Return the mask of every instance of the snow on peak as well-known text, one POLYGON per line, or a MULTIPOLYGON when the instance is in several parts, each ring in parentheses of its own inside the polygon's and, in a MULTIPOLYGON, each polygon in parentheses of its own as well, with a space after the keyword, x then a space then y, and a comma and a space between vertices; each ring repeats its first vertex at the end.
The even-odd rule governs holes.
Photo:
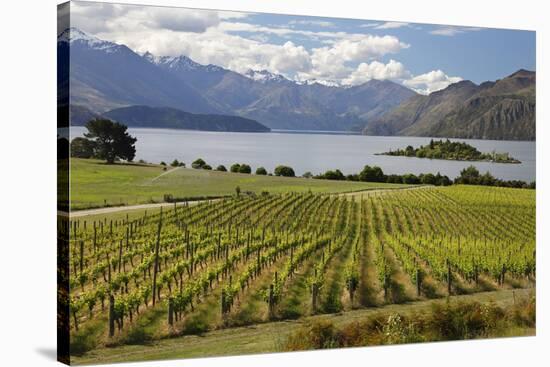
POLYGON ((255 70, 249 69, 244 73, 244 77, 245 76, 256 81, 263 82, 261 83, 274 82, 281 82, 288 81, 288 79, 281 75, 272 73, 264 69, 265 70, 255 70))
POLYGON ((77 43, 83 43, 92 48, 102 50, 110 51, 114 51, 119 46, 112 42, 102 40, 94 36, 88 34, 75 27, 66 28, 62 33, 58 35, 58 42, 65 42, 70 44, 77 43))
POLYGON ((184 55, 176 56, 156 56, 151 53, 147 51, 142 56, 149 61, 157 65, 172 69, 179 70, 203 70, 209 72, 223 71, 224 69, 219 66, 211 64, 205 65, 200 64, 194 61, 190 58, 184 55))
POLYGON ((298 84, 307 85, 314 85, 316 84, 331 87, 340 87, 342 86, 339 82, 331 80, 315 79, 309 79, 298 82, 298 84))

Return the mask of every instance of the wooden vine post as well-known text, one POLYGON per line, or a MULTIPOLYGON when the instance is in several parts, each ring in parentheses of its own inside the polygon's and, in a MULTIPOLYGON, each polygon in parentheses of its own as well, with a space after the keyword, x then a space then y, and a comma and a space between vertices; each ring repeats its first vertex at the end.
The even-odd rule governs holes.
POLYGON ((158 228, 157 233, 157 239, 155 249, 155 253, 154 268, 153 275, 152 296, 153 296, 152 300, 153 306, 155 305, 156 301, 156 285, 158 266, 159 251, 162 223, 162 206, 160 210, 160 215, 158 228))
POLYGON ((447 258, 447 285, 448 295, 451 295, 452 289, 452 275, 450 262, 447 258))
POLYGON ((173 326, 174 320, 174 301, 173 297, 171 297, 169 298, 168 309, 168 322, 170 326, 173 326))
POLYGON ((114 296, 110 293, 109 300, 109 337, 113 337, 114 336, 115 324, 115 303, 114 296))
POLYGON ((417 296, 420 296, 421 294, 422 273, 421 272, 419 268, 417 268, 416 271, 416 280, 417 292, 417 296))

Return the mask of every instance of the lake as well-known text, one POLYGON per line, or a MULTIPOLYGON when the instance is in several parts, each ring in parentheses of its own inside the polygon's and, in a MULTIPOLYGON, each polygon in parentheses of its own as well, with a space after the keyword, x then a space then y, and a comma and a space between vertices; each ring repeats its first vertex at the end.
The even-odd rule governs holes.
MULTIPOLYGON (((298 176, 308 171, 316 174, 332 169, 339 169, 345 174, 360 172, 365 165, 376 165, 381 167, 386 174, 423 173, 440 173, 448 176, 452 179, 459 175, 460 170, 470 165, 476 166, 482 173, 489 171, 496 177, 507 180, 514 180, 534 181, 536 176, 536 158, 535 142, 456 139, 450 140, 465 141, 482 152, 508 152, 513 157, 520 160, 522 164, 510 164, 483 162, 465 162, 376 155, 375 154, 406 147, 408 145, 415 147, 428 144, 431 138, 417 137, 390 137, 319 133, 276 131, 269 133, 249 133, 215 132, 146 128, 128 128, 129 133, 137 138, 136 149, 136 160, 143 159, 154 164, 163 161, 170 163, 175 158, 188 164, 200 157, 213 167, 222 164, 228 167, 235 162, 251 164, 253 171, 261 165, 271 172, 277 165, 284 164, 293 167, 298 176)), ((71 127, 71 138, 82 136, 86 130, 84 127, 71 127)))

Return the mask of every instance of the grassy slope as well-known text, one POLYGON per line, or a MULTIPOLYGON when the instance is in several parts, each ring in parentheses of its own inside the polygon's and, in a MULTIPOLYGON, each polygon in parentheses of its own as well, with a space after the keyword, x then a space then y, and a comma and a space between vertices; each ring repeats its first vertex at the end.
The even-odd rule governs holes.
POLYGON ((376 188, 398 188, 406 185, 377 183, 335 181, 240 174, 180 168, 157 179, 154 178, 164 173, 162 166, 156 165, 119 164, 113 165, 107 165, 97 160, 71 159, 71 209, 81 209, 108 206, 131 205, 163 201, 164 194, 171 194, 175 197, 184 198, 231 195, 235 193, 235 189, 238 185, 243 192, 247 191, 260 192, 266 190, 272 193, 277 193, 294 191, 331 192, 346 192, 364 190, 376 188))
MULTIPOLYGON (((218 330, 206 333, 200 336, 187 336, 155 342, 148 345, 129 345, 113 348, 104 348, 95 350, 86 354, 82 357, 72 357, 71 362, 77 364, 90 364, 162 359, 208 357, 217 356, 277 352, 281 351, 280 345, 288 335, 308 321, 315 319, 329 319, 337 326, 364 319, 366 317, 396 313, 406 314, 429 310, 434 302, 446 302, 443 300, 429 300, 400 305, 394 304, 381 307, 364 309, 335 314, 313 316, 293 321, 272 322, 252 326, 218 330)), ((517 289, 515 290, 506 290, 451 297, 452 300, 469 301, 475 301, 485 303, 493 302, 497 305, 503 307, 513 304, 515 298, 524 297, 532 293, 535 289, 517 289)), ((522 335, 534 335, 535 329, 517 330, 522 335)))

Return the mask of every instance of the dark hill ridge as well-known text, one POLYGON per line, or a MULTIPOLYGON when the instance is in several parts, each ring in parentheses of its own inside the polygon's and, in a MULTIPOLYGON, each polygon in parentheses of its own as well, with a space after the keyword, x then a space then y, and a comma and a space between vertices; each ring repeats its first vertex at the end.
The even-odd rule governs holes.
POLYGON ((492 82, 484 82, 478 86, 468 80, 453 84, 442 90, 426 96, 417 95, 377 119, 372 120, 364 129, 364 133, 368 135, 395 135, 490 139, 503 140, 535 140, 536 136, 535 127, 535 118, 536 102, 535 98, 536 82, 536 73, 522 69, 505 78, 492 82))
POLYGON ((107 112, 102 115, 105 117, 117 121, 131 127, 148 127, 182 129, 208 131, 243 132, 270 132, 269 128, 253 120, 236 116, 232 116, 208 114, 195 114, 182 111, 177 109, 166 107, 131 106, 115 109, 107 112))

